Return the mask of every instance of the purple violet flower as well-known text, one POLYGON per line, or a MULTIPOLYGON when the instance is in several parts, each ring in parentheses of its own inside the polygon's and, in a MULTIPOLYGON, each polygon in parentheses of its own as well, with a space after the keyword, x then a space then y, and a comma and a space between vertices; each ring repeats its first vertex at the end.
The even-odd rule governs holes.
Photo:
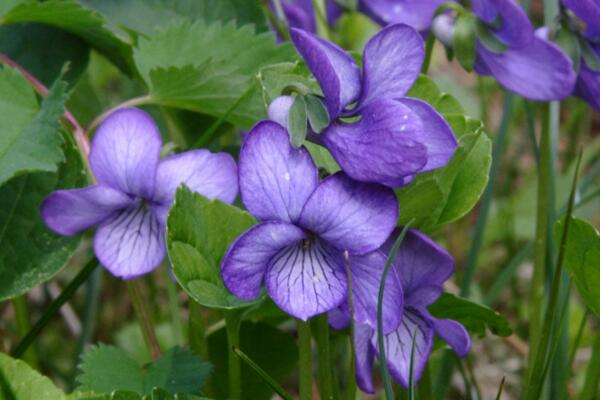
MULTIPOLYGON (((441 115, 425 102, 414 98, 404 97, 419 75, 424 56, 423 38, 413 29, 401 23, 385 27, 366 44, 363 55, 363 74, 351 56, 334 44, 311 33, 297 29, 290 30, 292 40, 320 85, 331 123, 321 134, 308 133, 309 139, 327 148, 347 175, 358 181, 379 183, 391 187, 400 187, 410 182, 416 174, 433 170, 446 165, 458 144, 451 129, 441 115)), ((292 102, 290 97, 283 96, 274 100, 269 108, 269 118, 287 127, 287 115, 292 102)))
POLYGON ((420 32, 428 31, 435 13, 440 6, 449 0, 360 0, 359 9, 371 18, 382 25, 386 25, 396 23, 402 23, 410 26, 420 32))
POLYGON ((165 254, 164 232, 167 214, 172 204, 177 187, 184 182, 190 189, 210 198, 215 198, 231 204, 238 193, 237 168, 232 156, 224 153, 213 154, 206 150, 195 150, 171 156, 159 161, 161 138, 157 127, 151 117, 143 111, 135 108, 125 108, 112 113, 98 128, 91 145, 90 162, 97 184, 81 189, 55 191, 46 198, 41 207, 42 217, 49 228, 61 235, 74 235, 98 224, 94 239, 94 249, 99 261, 115 276, 128 279, 150 272, 162 262, 165 254))
MULTIPOLYGON (((541 101, 560 100, 570 95, 576 78, 571 61, 557 45, 536 35, 533 26, 521 6, 513 0, 472 0, 472 9, 494 38, 507 48, 503 51, 490 48, 481 40, 477 41, 476 50, 477 56, 474 70, 481 75, 493 75, 499 83, 507 89, 528 99, 541 101)), ((433 24, 433 31, 444 44, 451 45, 454 20, 448 15, 437 16, 433 24)))
MULTIPOLYGON (((432 349, 434 336, 438 334, 461 357, 465 357, 470 348, 470 338, 464 327, 456 321, 445 319, 437 319, 428 312, 427 307, 438 299, 443 290, 443 284, 453 273, 453 259, 446 251, 425 235, 416 230, 409 230, 399 250, 387 280, 400 280, 403 293, 403 309, 397 309, 397 313, 402 315, 400 324, 392 332, 385 332, 385 343, 387 366, 393 378, 404 387, 408 387, 410 370, 413 335, 415 336, 414 382, 420 379, 432 349)), ((363 323, 356 320, 354 341, 355 345, 355 359, 357 382, 362 391, 373 393, 372 371, 374 359, 378 354, 376 323, 363 323)), ((334 328, 341 329, 348 325, 350 316, 346 305, 329 313, 329 321, 334 328)), ((397 231, 380 249, 387 255, 397 237, 397 231)))
MULTIPOLYGON (((343 252, 348 251, 356 260, 351 270, 354 280, 366 290, 356 290, 357 314, 362 321, 372 320, 376 314, 377 292, 367 289, 372 285, 378 285, 377 274, 381 275, 386 259, 384 254, 377 250, 385 241, 396 225, 398 206, 394 191, 378 184, 355 182, 341 171, 319 182, 318 170, 305 147, 296 149, 291 146, 288 133, 282 126, 271 121, 264 121, 259 123, 247 134, 240 153, 239 170, 241 198, 247 209, 262 222, 240 236, 229 248, 222 262, 222 274, 225 285, 234 295, 246 300, 256 299, 260 294, 263 281, 270 296, 279 307, 293 316, 303 320, 336 308, 347 296, 347 277, 343 252)), ((390 282, 385 302, 386 309, 395 310, 402 307, 401 289, 398 282, 390 282)), ((395 311, 386 315, 386 329, 392 330, 400 323, 395 311)))
MULTIPOLYGON (((273 0, 269 0, 269 7, 275 14, 279 18, 285 17, 285 19, 289 28, 297 28, 311 32, 316 32, 316 15, 312 0, 281 0, 281 11, 284 15, 279 16, 277 8, 273 0)), ((326 10, 325 10, 327 21, 329 25, 334 25, 337 20, 341 15, 342 11, 340 7, 336 4, 334 0, 326 0, 326 10)))
MULTIPOLYGON (((600 61, 600 2, 593 0, 562 0, 563 5, 571 10, 580 19, 586 24, 581 39, 585 43, 600 61)), ((582 56, 576 84, 574 94, 588 102, 597 112, 600 112, 600 72, 591 68, 586 62, 584 57, 582 56)))

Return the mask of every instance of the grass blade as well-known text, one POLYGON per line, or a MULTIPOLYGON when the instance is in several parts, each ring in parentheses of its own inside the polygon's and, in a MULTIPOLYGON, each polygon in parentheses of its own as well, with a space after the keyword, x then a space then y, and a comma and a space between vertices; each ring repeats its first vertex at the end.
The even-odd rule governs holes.
POLYGON ((503 376, 501 382, 495 399, 498 400, 500 400, 502 395, 504 385, 505 381, 505 376, 503 376))
POLYGON ((233 347, 232 349, 235 354, 245 363, 257 373, 271 389, 285 400, 292 400, 292 396, 264 370, 237 347, 233 347))

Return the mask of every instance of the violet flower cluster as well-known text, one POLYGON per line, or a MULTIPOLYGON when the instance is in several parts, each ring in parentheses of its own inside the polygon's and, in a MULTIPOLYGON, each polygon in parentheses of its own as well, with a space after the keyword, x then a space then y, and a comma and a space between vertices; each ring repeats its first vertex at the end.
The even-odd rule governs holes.
MULTIPOLYGON (((424 46, 422 38, 414 29, 402 24, 394 24, 383 29, 366 44, 363 55, 363 74, 350 55, 334 44, 306 31, 295 29, 290 30, 292 41, 319 83, 330 119, 330 125, 320 134, 308 133, 309 140, 326 147, 347 175, 358 181, 375 182, 394 188, 406 185, 419 173, 427 172, 445 165, 451 157, 457 145, 453 132, 441 115, 425 102, 405 96, 418 77, 424 58, 424 46)), ((282 96, 274 100, 269 107, 269 118, 287 127, 289 113, 293 100, 292 96, 282 96)))
POLYGON ((183 183, 193 190, 209 198, 215 198, 231 204, 238 194, 237 167, 232 157, 225 153, 214 154, 206 150, 194 150, 160 159, 161 139, 158 129, 151 117, 143 111, 135 108, 125 108, 112 113, 99 127, 92 142, 89 160, 97 184, 82 189, 60 190, 49 195, 42 204, 41 214, 48 227, 59 234, 68 236, 77 234, 93 226, 98 226, 94 238, 94 251, 101 264, 117 277, 128 279, 148 273, 161 264, 166 252, 164 235, 167 214, 172 204, 176 188, 183 183))

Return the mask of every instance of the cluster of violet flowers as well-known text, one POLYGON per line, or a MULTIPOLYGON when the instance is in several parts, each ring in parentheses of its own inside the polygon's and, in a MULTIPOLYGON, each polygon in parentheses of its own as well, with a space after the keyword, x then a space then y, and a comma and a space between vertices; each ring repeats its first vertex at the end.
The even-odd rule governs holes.
MULTIPOLYGON (((411 26, 393 23, 374 36, 364 48, 362 72, 350 55, 332 43, 305 30, 291 29, 291 39, 320 85, 331 123, 320 134, 309 132, 307 138, 328 149, 343 170, 321 180, 318 169, 305 146, 292 147, 287 127, 287 116, 291 103, 288 97, 277 98, 269 108, 270 120, 258 122, 245 137, 240 154, 238 168, 230 155, 202 150, 190 151, 160 159, 161 136, 150 116, 137 108, 125 108, 114 113, 101 124, 93 139, 90 162, 97 184, 86 188, 53 192, 43 203, 41 213, 47 225, 61 235, 73 235, 97 225, 93 247, 99 260, 113 275, 127 280, 148 273, 161 264, 165 254, 165 221, 177 187, 183 184, 206 197, 233 203, 239 190, 246 209, 261 222, 241 235, 229 248, 222 261, 222 277, 227 289, 243 300, 257 299, 264 289, 280 308, 301 321, 327 312, 331 326, 342 329, 354 318, 357 380, 364 391, 373 392, 372 367, 378 352, 376 344, 378 295, 384 268, 396 237, 399 206, 393 189, 406 185, 418 174, 447 165, 458 143, 445 120, 426 102, 404 96, 419 75, 424 56, 424 40, 411 26), (353 285, 350 294, 348 275, 353 285)), ((443 284, 453 273, 453 260, 449 253, 419 231, 410 229, 401 246, 385 284, 383 304, 383 325, 388 367, 393 377, 406 388, 413 364, 415 383, 424 371, 436 333, 461 356, 466 356, 471 343, 465 328, 455 321, 435 319, 426 309, 442 294, 443 284), (416 352, 411 364, 413 338, 416 352)))

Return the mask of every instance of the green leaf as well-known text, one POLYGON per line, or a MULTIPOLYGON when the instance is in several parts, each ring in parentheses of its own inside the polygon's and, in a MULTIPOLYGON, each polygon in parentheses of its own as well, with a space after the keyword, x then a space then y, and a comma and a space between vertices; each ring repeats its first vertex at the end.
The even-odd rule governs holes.
POLYGON ((581 48, 581 53, 584 61, 587 67, 596 72, 600 72, 600 58, 591 46, 586 40, 580 40, 581 48))
POLYGON ((258 81, 263 100, 265 110, 273 99, 284 94, 290 94, 290 92, 303 93, 313 93, 320 94, 321 90, 317 82, 312 77, 310 72, 304 63, 296 62, 294 63, 288 62, 276 64, 267 66, 261 69, 257 76, 258 81))
POLYGON ((288 114, 288 129, 292 145, 296 148, 299 148, 305 141, 307 130, 307 106, 303 96, 296 96, 288 114))
POLYGON ((341 170, 340 166, 335 160, 329 151, 325 147, 306 141, 304 145, 310 153, 314 161, 318 168, 322 169, 329 174, 333 174, 341 170))
POLYGON ((144 393, 143 371, 134 359, 123 350, 116 347, 100 344, 91 348, 84 353, 80 367, 81 373, 77 378, 80 385, 79 390, 100 393, 110 393, 115 390, 126 390, 140 394, 144 393))
POLYGON ((40 206, 45 197, 53 190, 80 187, 87 181, 79 153, 68 135, 63 149, 67 160, 60 167, 58 173, 34 173, 14 178, 0 188, 0 277, 0 301, 25 293, 33 287, 53 277, 65 264, 80 244, 80 236, 69 237, 59 236, 50 231, 43 222, 39 213, 40 206))
POLYGON ((478 21, 477 28, 477 34, 478 38, 487 49, 493 52, 497 53, 501 53, 505 52, 508 48, 505 44, 498 39, 492 30, 481 21, 478 21))
POLYGON ((312 129, 316 134, 320 133, 328 126, 330 122, 330 118, 327 110, 322 100, 318 97, 314 95, 306 95, 305 98, 307 110, 307 114, 310 125, 312 129))
POLYGON ((133 395, 151 395, 150 399, 171 397, 155 397, 161 393, 165 395, 179 393, 198 393, 209 375, 211 368, 210 364, 202 361, 190 351, 176 347, 163 354, 156 360, 146 367, 139 364, 127 353, 119 348, 100 344, 93 347, 84 354, 80 368, 82 373, 77 378, 81 385, 80 391, 98 393, 111 393, 118 390, 124 398, 137 398, 133 395), (155 390, 160 387, 160 391, 155 390))
POLYGON ((579 37, 573 32, 567 28, 561 27, 556 33, 556 35, 553 39, 556 44, 561 47, 564 52, 571 58, 573 64, 573 68, 575 71, 579 71, 581 60, 582 52, 582 48, 579 37))
MULTIPOLYGON (((193 23, 181 23, 156 32, 141 40, 134 53, 135 62, 142 77, 150 88, 151 95, 158 103, 186 109, 219 117, 223 116, 254 82, 255 77, 264 66, 294 59, 294 53, 289 44, 278 45, 273 34, 269 32, 257 34, 252 26, 237 27, 233 24, 223 25, 219 23, 208 24, 201 21, 193 23)), ((258 120, 265 117, 265 110, 261 105, 258 91, 257 91, 228 115, 228 121, 243 128, 249 128, 258 120)))
POLYGON ((244 0, 129 0, 125 2, 121 0, 79 0, 84 4, 103 13, 111 20, 130 31, 147 35, 156 29, 161 28, 170 23, 191 19, 196 20, 203 20, 207 22, 227 22, 234 21, 239 25, 254 24, 260 32, 268 30, 265 16, 257 2, 244 0))
POLYGON ((71 87, 77 81, 88 65, 90 50, 89 46, 80 38, 68 32, 47 25, 32 23, 25 23, 6 26, 0 26, 0 52, 4 54, 16 62, 47 86, 51 85, 60 75, 64 65, 68 63, 68 70, 64 75, 63 79, 69 83, 71 87))
POLYGON ((240 235, 256 223, 253 217, 246 212, 217 200, 209 200, 185 187, 180 187, 177 192, 174 205, 169 214, 167 225, 167 250, 173 267, 173 271, 179 283, 192 298, 199 303, 208 307, 227 309, 243 307, 253 304, 241 300, 230 294, 224 286, 220 274, 220 262, 230 244, 240 235))
MULTIPOLYGON (((15 176, 37 171, 56 172, 58 164, 65 160, 61 147, 63 141, 59 129, 59 124, 67 98, 65 81, 57 80, 50 89, 48 95, 44 99, 40 109, 33 119, 24 129, 4 131, 0 139, 0 185, 15 176)), ((4 70, 0 72, 0 86, 23 86, 23 78, 17 78, 14 71, 4 70)), ((0 110, 4 115, 5 119, 10 120, 13 116, 7 113, 13 108, 3 106, 12 101, 13 90, 0 92, 0 110)), ((20 110, 23 114, 28 113, 29 109, 20 110)), ((26 89, 20 88, 24 93, 26 89)))
MULTIPOLYGON (((579 294, 590 310, 600 317, 600 237, 598 232, 594 226, 585 220, 571 217, 565 252, 565 263, 579 294)), ((565 219, 555 222, 555 235, 558 243, 564 227, 565 219)))
POLYGON ((42 2, 24 2, 16 6, 0 17, 0 24, 9 24, 23 22, 35 22, 50 25, 62 29, 80 37, 103 54, 125 72, 132 74, 131 47, 122 33, 109 30, 105 17, 99 13, 85 7, 73 0, 50 0, 42 2))
POLYGON ((513 333, 505 317, 493 310, 487 307, 457 296, 447 293, 442 293, 439 299, 433 304, 429 306, 429 310, 434 317, 454 320, 462 324, 471 333, 480 336, 484 336, 487 328, 494 334, 500 336, 508 336, 513 333))
POLYGON ((455 23, 453 37, 453 41, 456 58, 467 71, 472 71, 476 57, 476 35, 478 19, 474 14, 467 12, 458 14, 455 23))
MULTIPOLYGON (((295 340, 290 334, 265 323, 256 323, 246 321, 242 323, 240 336, 241 340, 240 349, 257 364, 261 366, 270 377, 280 384, 286 382, 296 367, 298 358, 298 352, 295 340)), ((211 362, 214 366, 214 370, 212 378, 214 394, 214 398, 227 398, 227 383, 228 373, 227 368, 229 347, 226 338, 225 329, 221 329, 208 337, 211 362)), ((268 400, 272 398, 274 393, 267 383, 251 368, 247 364, 242 364, 242 400, 268 400)))
POLYGON ((46 377, 41 375, 23 361, 13 359, 7 355, 0 353, 0 399, 13 400, 60 400, 65 398, 64 393, 60 390, 46 377))

